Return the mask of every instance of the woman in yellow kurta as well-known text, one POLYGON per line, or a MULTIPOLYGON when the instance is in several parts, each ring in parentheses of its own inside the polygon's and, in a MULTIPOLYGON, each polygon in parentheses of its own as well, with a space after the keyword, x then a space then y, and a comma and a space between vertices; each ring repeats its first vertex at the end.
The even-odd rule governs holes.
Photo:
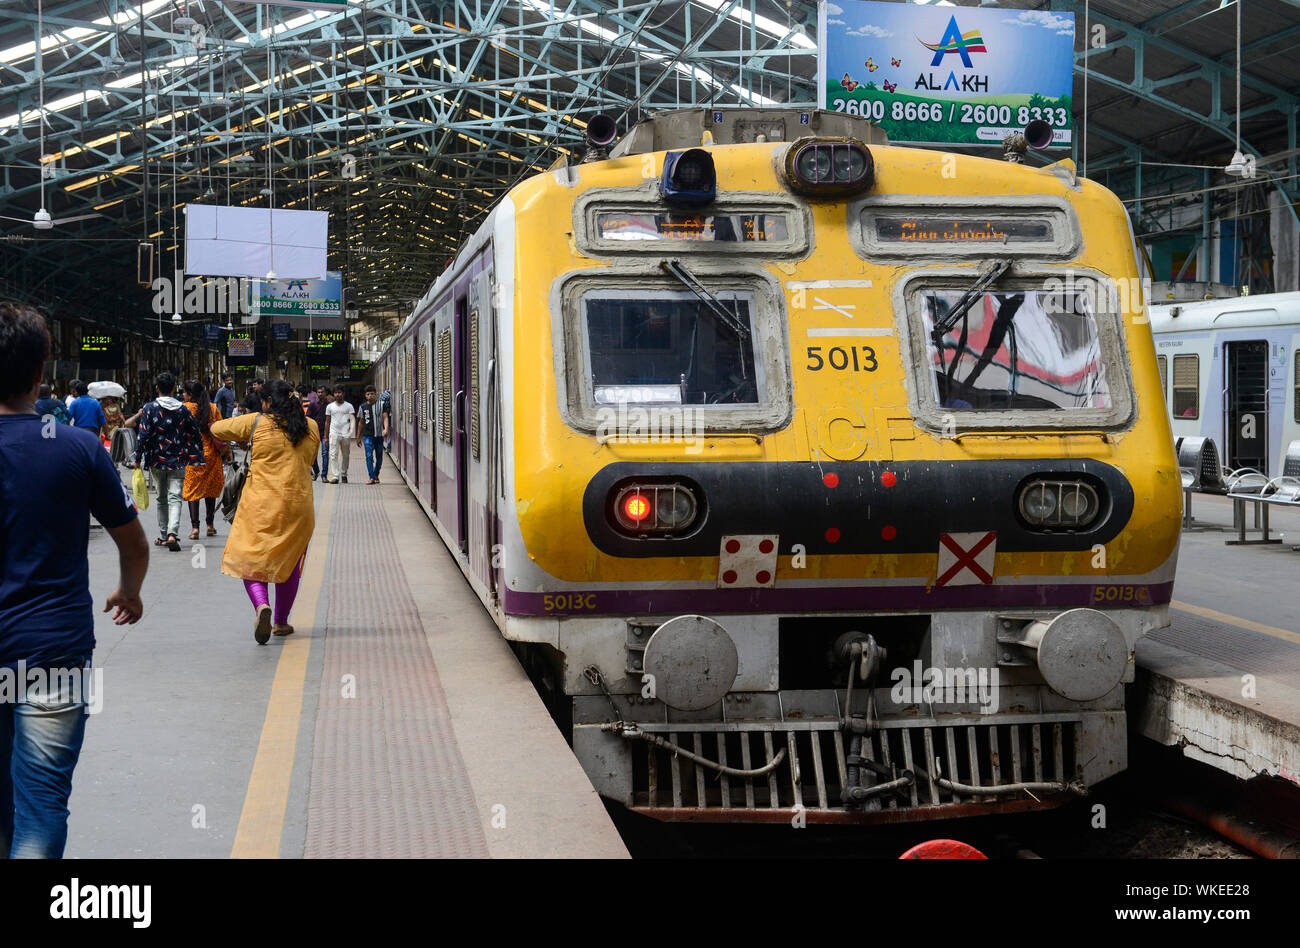
POLYGON ((263 410, 212 423, 210 430, 215 439, 252 444, 250 466, 223 557, 222 572, 242 579, 258 615, 254 635, 258 644, 266 644, 271 634, 288 635, 294 630, 287 622, 300 579, 303 560, 315 525, 310 468, 321 441, 315 421, 307 418, 292 387, 284 380, 273 380, 261 388, 263 410), (269 597, 268 583, 276 583, 274 622, 269 597))

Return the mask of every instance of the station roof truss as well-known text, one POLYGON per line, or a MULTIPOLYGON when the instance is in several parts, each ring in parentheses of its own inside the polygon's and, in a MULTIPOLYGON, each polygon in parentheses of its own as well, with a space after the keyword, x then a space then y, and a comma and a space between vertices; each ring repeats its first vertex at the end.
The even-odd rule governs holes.
MULTIPOLYGON (((816 104, 816 7, 810 0, 354 0, 331 10, 215 0, 43 0, 0 0, 0 215, 28 220, 43 204, 54 218, 101 215, 44 230, 0 220, 0 295, 83 309, 138 306, 149 294, 135 286, 137 246, 149 242, 160 274, 174 270, 180 205, 199 202, 329 210, 331 215, 330 269, 343 270, 352 303, 363 310, 396 308, 420 296, 498 199, 515 183, 561 159, 579 159, 586 118, 610 111, 624 129, 644 113, 690 105, 816 104)), ((1141 232, 1159 229, 1175 193, 1200 201, 1185 185, 1190 172, 1210 188, 1232 189, 1221 173, 1236 145, 1259 159, 1260 176, 1248 186, 1277 188, 1291 205, 1300 196, 1296 119, 1300 96, 1300 0, 1251 0, 1242 7, 1240 116, 1237 109, 1236 2, 1228 0, 997 0, 998 8, 1076 15, 1075 150, 1082 172, 1105 181, 1127 199, 1141 232)))
POLYGON ((9 221, 0 222, 0 293, 39 303, 117 300, 135 306, 137 244, 153 244, 158 273, 171 274, 184 222, 176 207, 197 202, 331 211, 330 268, 342 270, 362 309, 389 307, 418 297, 509 186, 563 158, 580 158, 585 119, 599 110, 612 113, 624 129, 643 113, 694 104, 814 103, 816 5, 796 0, 351 0, 335 11, 209 0, 46 0, 39 14, 35 0, 0 0, 0 215, 28 219, 43 204, 54 218, 102 215, 43 231, 9 221), (43 85, 44 150, 40 147, 43 85))

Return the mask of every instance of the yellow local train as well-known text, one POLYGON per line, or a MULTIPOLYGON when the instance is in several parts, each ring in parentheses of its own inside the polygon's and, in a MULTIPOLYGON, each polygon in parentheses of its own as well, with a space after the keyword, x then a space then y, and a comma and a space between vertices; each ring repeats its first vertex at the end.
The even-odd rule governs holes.
POLYGON ((686 109, 639 122, 617 143, 608 117, 590 122, 594 156, 523 181, 502 200, 417 307, 378 362, 379 382, 393 394, 396 463, 487 609, 546 691, 596 789, 633 810, 668 820, 866 822, 924 819, 1055 805, 1127 766, 1123 683, 1132 680, 1136 639, 1167 624, 1179 534, 1180 482, 1126 214, 1116 197, 1063 162, 1046 167, 889 145, 871 124, 833 112, 686 109))

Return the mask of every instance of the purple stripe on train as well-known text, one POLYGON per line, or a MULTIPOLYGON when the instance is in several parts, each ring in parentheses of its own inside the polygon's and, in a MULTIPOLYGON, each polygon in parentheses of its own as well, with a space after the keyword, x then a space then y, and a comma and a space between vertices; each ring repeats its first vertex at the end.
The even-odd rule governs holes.
POLYGON ((665 590, 626 589, 585 591, 527 592, 504 589, 504 606, 506 614, 528 616, 568 616, 614 614, 750 613, 781 614, 864 610, 975 609, 1046 607, 1060 609, 1087 606, 1116 607, 1142 607, 1169 603, 1172 597, 1173 582, 1143 585, 1123 584, 977 585, 946 587, 905 586, 665 590))

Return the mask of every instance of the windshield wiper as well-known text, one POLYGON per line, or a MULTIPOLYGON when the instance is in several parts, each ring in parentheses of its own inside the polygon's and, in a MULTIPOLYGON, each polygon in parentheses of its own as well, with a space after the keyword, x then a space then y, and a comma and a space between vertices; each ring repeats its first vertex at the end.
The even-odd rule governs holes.
POLYGON ((728 310, 715 295, 710 292, 683 264, 674 260, 660 260, 660 267, 680 282, 698 298, 720 322, 733 332, 742 342, 749 338, 749 329, 736 313, 728 310))
POLYGON ((936 347, 942 351, 942 339, 966 313, 987 288, 1007 272, 1011 265, 1010 260, 995 260, 975 283, 971 285, 948 312, 941 318, 935 321, 932 334, 936 347))

